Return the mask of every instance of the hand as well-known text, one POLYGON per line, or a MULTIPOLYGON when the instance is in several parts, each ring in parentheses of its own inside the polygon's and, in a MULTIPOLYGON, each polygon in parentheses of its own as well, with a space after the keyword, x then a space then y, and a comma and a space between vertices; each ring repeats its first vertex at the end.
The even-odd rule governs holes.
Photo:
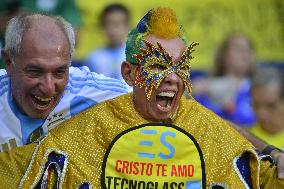
POLYGON ((284 179, 284 153, 276 149, 272 151, 270 155, 276 160, 277 164, 278 179, 284 179))

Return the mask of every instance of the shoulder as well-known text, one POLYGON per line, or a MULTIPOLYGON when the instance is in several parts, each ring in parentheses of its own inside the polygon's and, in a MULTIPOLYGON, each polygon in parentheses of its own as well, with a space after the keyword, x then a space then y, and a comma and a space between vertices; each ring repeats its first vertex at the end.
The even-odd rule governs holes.
POLYGON ((185 110, 187 114, 196 115, 194 116, 199 117, 203 120, 207 121, 208 123, 215 122, 221 122, 225 121, 213 112, 202 105, 194 99, 193 98, 189 100, 184 98, 182 98, 181 105, 181 107, 185 110))
POLYGON ((82 137, 84 133, 88 133, 96 131, 98 129, 98 125, 95 124, 99 123, 102 124, 106 121, 108 117, 110 117, 114 116, 116 110, 113 108, 116 107, 120 103, 122 99, 124 99, 130 95, 122 95, 122 96, 114 98, 98 104, 87 109, 72 117, 68 120, 63 122, 59 126, 52 130, 51 135, 55 135, 59 137, 59 138, 63 137, 68 137, 70 134, 75 136, 82 137), (73 132, 76 131, 75 133, 73 132))
POLYGON ((5 75, 7 75, 7 71, 4 69, 0 69, 0 76, 5 75))
POLYGON ((3 81, 9 80, 8 79, 8 75, 5 69, 0 69, 0 82, 3 81))
POLYGON ((69 76, 69 80, 68 84, 71 86, 75 86, 77 83, 86 87, 90 87, 103 90, 108 90, 115 91, 123 93, 127 93, 129 91, 129 87, 128 86, 124 81, 104 76, 103 74, 99 74, 95 72, 91 72, 88 67, 85 66, 77 68, 74 67, 70 67, 69 76))
POLYGON ((186 115, 190 115, 191 119, 191 124, 195 127, 199 134, 201 133, 209 138, 216 140, 226 146, 232 142, 229 141, 235 140, 235 143, 244 144, 248 144, 249 142, 237 131, 232 127, 231 127, 227 121, 220 117, 210 110, 206 108, 197 102, 193 99, 189 100, 183 100, 183 105, 181 106, 186 106, 186 115))
POLYGON ((0 69, 0 96, 1 96, 8 91, 8 88, 9 78, 5 69, 0 69))
POLYGON ((129 89, 125 82, 115 79, 106 77, 103 75, 92 72, 86 67, 70 67, 69 74, 69 79, 67 84, 65 88, 64 94, 59 103, 54 110, 53 113, 60 113, 65 112, 66 117, 73 116, 97 104, 102 102, 124 94, 128 93, 129 89))

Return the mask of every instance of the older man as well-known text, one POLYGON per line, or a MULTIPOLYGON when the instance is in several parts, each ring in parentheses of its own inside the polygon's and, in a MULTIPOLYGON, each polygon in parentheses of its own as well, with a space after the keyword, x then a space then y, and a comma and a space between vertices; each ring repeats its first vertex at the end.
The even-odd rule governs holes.
POLYGON ((123 82, 90 72, 87 67, 77 68, 69 67, 73 53, 74 55, 75 38, 72 26, 61 18, 57 17, 50 17, 36 14, 34 15, 24 15, 13 18, 8 24, 6 32, 5 47, 2 53, 6 66, 6 70, 0 70, 0 138, 0 151, 6 151, 15 147, 27 144, 43 136, 60 123, 74 115, 102 101, 124 94, 128 91, 126 86, 123 82))
POLYGON ((194 99, 186 100, 182 95, 186 87, 191 93, 191 84, 189 79, 191 54, 195 44, 187 46, 174 12, 168 8, 159 8, 150 11, 141 21, 135 29, 131 31, 128 37, 126 53, 127 60, 122 64, 122 74, 126 82, 133 87, 133 93, 122 96, 102 103, 82 113, 52 130, 38 145, 32 144, 0 154, 1 166, 0 175, 4 180, 4 184, 12 187, 19 184, 20 188, 40 187, 87 188, 91 187, 98 188, 257 188, 284 187, 283 181, 277 180, 274 173, 276 168, 269 168, 269 156, 259 156, 251 144, 234 130, 223 120, 197 103, 194 99), (34 149, 34 155, 30 154, 34 149))

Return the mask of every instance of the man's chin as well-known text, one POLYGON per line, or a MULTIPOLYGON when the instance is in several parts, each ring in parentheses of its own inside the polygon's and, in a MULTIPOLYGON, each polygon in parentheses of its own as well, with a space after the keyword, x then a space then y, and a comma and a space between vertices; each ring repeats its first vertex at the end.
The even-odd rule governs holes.
POLYGON ((172 113, 170 112, 166 113, 161 113, 163 114, 159 113, 152 113, 151 120, 151 121, 158 122, 162 122, 168 120, 172 117, 172 113))
POLYGON ((154 111, 153 109, 152 115, 153 117, 154 118, 159 121, 162 121, 170 119, 176 110, 176 106, 172 105, 171 107, 159 107, 159 106, 158 104, 154 111))
POLYGON ((33 110, 27 111, 26 114, 30 117, 36 119, 46 119, 50 113, 53 109, 55 107, 48 107, 50 108, 43 109, 39 109, 37 108, 33 110))
POLYGON ((28 116, 35 119, 46 119, 48 117, 49 113, 40 113, 32 112, 34 113, 29 113, 28 116))

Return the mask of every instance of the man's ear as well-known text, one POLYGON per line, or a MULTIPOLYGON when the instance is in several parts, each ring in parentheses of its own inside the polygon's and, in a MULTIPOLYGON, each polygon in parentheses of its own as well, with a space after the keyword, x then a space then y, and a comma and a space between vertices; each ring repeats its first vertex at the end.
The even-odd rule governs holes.
POLYGON ((135 71, 136 73, 136 66, 132 64, 127 61, 124 61, 121 66, 121 72, 122 76, 126 83, 130 86, 134 86, 134 84, 136 76, 135 71))
POLYGON ((2 54, 4 64, 8 73, 8 75, 10 71, 12 66, 13 66, 12 60, 11 59, 7 51, 3 49, 1 51, 1 56, 2 54))

